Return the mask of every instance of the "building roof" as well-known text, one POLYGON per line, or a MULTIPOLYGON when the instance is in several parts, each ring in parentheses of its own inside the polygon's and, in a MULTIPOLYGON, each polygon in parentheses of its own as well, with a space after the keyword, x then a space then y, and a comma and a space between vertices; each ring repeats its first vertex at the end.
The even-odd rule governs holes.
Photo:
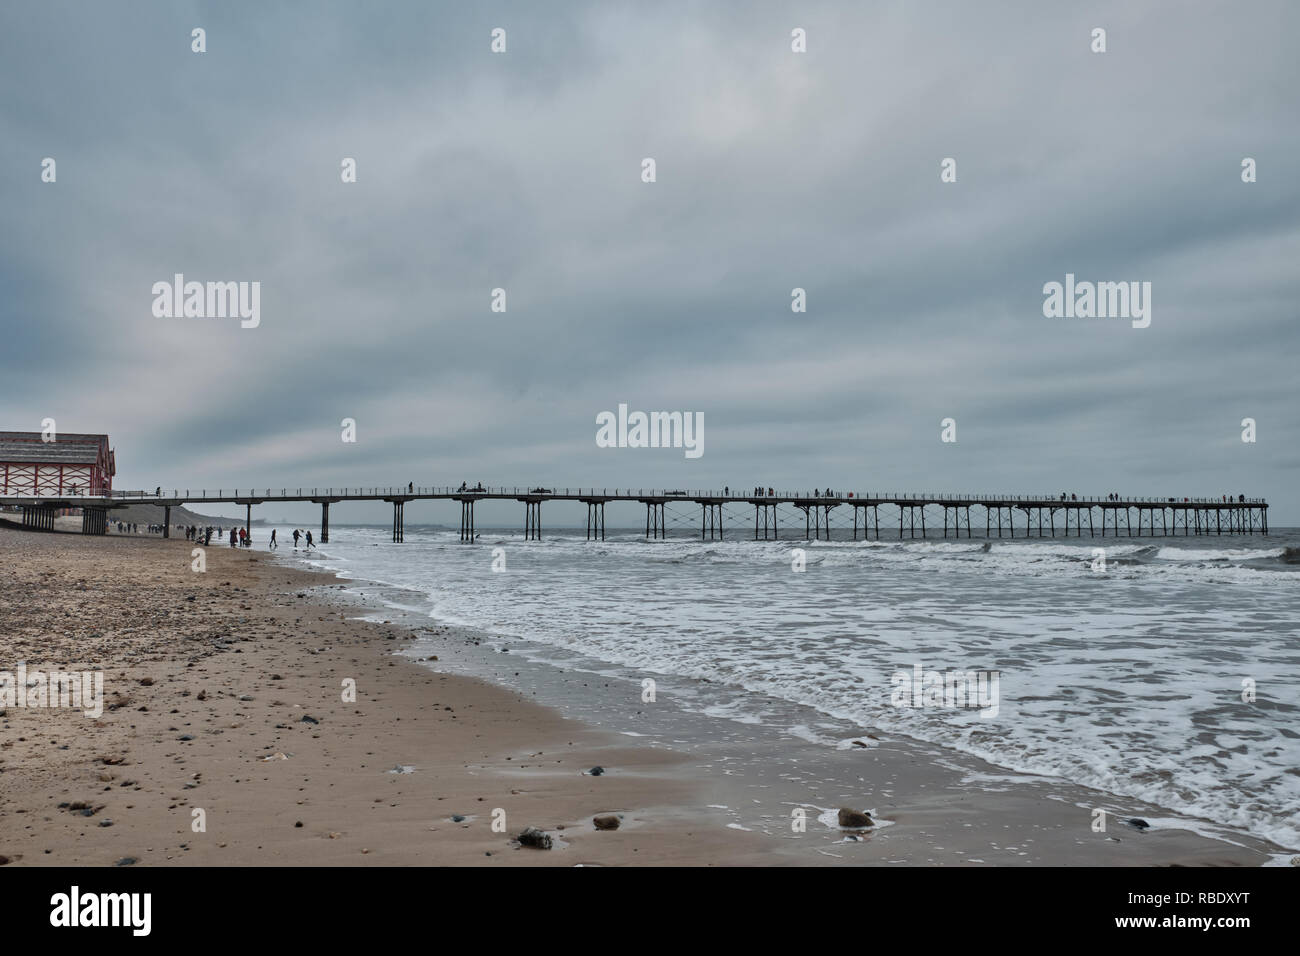
POLYGON ((0 431, 0 462, 49 464, 93 464, 98 461, 102 451, 108 458, 108 435, 57 433, 53 441, 42 441, 41 432, 24 432, 0 431))

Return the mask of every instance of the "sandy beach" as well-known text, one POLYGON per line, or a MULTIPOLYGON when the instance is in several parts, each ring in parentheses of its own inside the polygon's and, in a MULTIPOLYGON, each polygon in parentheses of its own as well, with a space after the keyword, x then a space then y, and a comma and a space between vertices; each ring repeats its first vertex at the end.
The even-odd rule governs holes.
MULTIPOLYGON (((191 543, 181 540, 0 531, 0 670, 103 670, 105 710, 95 719, 73 709, 8 707, 0 717, 0 856, 11 865, 522 865, 1167 864, 1257 865, 1281 852, 1258 841, 1225 842, 1172 826, 1141 832, 1114 819, 1106 835, 1090 831, 1089 795, 1056 781, 998 775, 998 786, 973 787, 929 750, 904 741, 871 739, 860 751, 823 755, 857 771, 858 791, 820 794, 828 803, 875 811, 884 825, 858 834, 819 824, 810 808, 807 831, 776 835, 729 826, 717 807, 737 803, 746 785, 669 746, 655 746, 577 721, 519 692, 468 676, 440 673, 427 652, 394 653, 412 646, 411 622, 366 623, 333 576, 286 566, 260 551, 207 547, 205 572, 191 570, 191 543), (521 848, 513 839, 528 826, 544 829, 555 842, 549 851, 521 848), (594 816, 618 815, 618 830, 597 830, 594 816), (355 681, 355 701, 343 701, 346 681, 355 681)), ((787 775, 788 748, 765 753, 766 786, 787 775)), ((455 643, 462 635, 425 620, 421 647, 455 643)))

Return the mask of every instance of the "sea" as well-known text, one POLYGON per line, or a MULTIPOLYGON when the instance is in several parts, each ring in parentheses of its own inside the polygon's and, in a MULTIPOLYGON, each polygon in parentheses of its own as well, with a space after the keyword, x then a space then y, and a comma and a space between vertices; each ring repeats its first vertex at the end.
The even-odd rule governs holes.
POLYGON ((1300 532, 1287 528, 1264 536, 1044 539, 762 540, 731 530, 725 540, 701 540, 697 531, 646 541, 642 529, 611 530, 604 541, 587 541, 585 529, 547 529, 542 541, 527 541, 518 530, 481 530, 475 544, 461 543, 457 530, 407 526, 403 543, 394 545, 388 528, 335 525, 330 542, 300 559, 382 593, 386 602, 418 617, 500 636, 516 660, 640 683, 691 685, 690 704, 702 718, 729 724, 768 725, 826 747, 844 747, 846 733, 881 731, 970 755, 1010 771, 1052 777, 1163 807, 1180 816, 1205 819, 1293 850, 1300 849, 1300 532), (962 706, 919 694, 923 674, 986 673, 997 707, 962 706))

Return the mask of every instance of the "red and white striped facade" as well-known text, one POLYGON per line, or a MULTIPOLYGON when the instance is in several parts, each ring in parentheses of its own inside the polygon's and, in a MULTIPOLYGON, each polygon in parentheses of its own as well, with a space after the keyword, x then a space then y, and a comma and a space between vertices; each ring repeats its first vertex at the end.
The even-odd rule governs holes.
POLYGON ((64 497, 88 495, 104 495, 110 493, 115 472, 115 457, 106 435, 74 434, 57 434, 47 442, 39 432, 0 432, 0 496, 64 497))

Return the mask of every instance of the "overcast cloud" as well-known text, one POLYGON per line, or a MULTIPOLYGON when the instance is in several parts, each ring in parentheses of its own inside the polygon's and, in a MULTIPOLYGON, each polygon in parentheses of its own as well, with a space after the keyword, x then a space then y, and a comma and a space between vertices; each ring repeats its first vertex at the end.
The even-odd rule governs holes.
MULTIPOLYGON (((1269 496, 1274 526, 1299 524, 1297 386, 1300 219, 1300 117, 1296 3, 526 3, 6 3, 0 10, 0 322, 0 427, 108 432, 118 453, 117 488, 439 483, 809 488, 1269 496), (705 455, 689 461, 680 450, 597 448, 595 415, 623 401, 633 409, 703 412, 705 455), (153 317, 151 286, 180 272, 188 279, 261 281, 261 322, 153 317), (1152 322, 1044 318, 1042 286, 1065 278, 1150 281, 1152 322), (507 29, 508 53, 489 52, 491 28, 507 29), (1107 29, 1108 53, 1090 52, 1091 28, 1107 29), (808 53, 790 52, 792 28, 807 29, 808 53), (357 159, 358 183, 340 182, 342 158, 357 159), (792 288, 807 289, 808 313, 790 312, 792 288), (942 158, 957 159, 958 182, 940 183, 942 158), (492 288, 507 289, 508 312, 489 311, 492 288), (1241 182, 1242 157, 1258 161, 1258 183, 1241 182), (357 444, 340 441, 342 418, 357 420, 357 444), (57 183, 40 182, 42 158, 57 160, 57 183), (642 158, 656 159, 658 182, 640 182, 642 158), (1258 443, 1240 441, 1244 417, 1258 421, 1258 443), (206 29, 207 53, 190 52, 192 28, 206 29), (939 441, 944 417, 957 420, 957 443, 939 441)), ((406 522, 455 520, 455 505, 411 505, 406 522)), ((387 520, 384 506, 337 506, 333 521, 387 520)), ((487 517, 522 522, 522 509, 502 506, 487 517)), ((610 514, 611 526, 641 520, 631 508, 610 514)), ((268 518, 316 512, 274 505, 268 518)))

